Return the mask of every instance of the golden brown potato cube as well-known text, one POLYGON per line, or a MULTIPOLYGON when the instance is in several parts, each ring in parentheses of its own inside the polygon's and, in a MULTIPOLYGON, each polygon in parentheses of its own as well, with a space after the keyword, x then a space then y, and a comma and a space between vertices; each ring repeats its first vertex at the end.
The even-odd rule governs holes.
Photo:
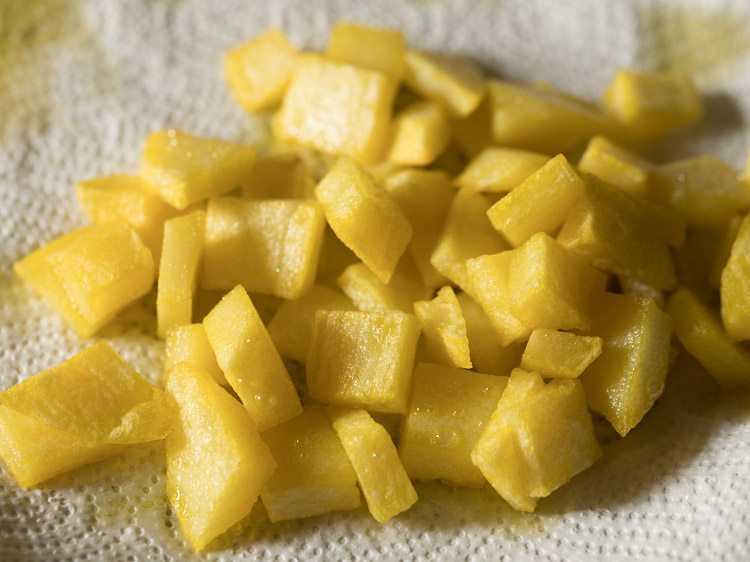
POLYGON ((414 303, 414 311, 421 324, 427 358, 434 362, 467 369, 472 368, 467 330, 461 307, 453 290, 449 285, 440 289, 435 297, 429 301, 419 301, 414 303))
POLYGON ((405 71, 405 40, 401 31, 372 27, 350 22, 338 22, 332 30, 326 52, 329 58, 385 73, 396 83, 400 83, 405 71))
POLYGON ((450 138, 450 124, 447 112, 439 102, 418 101, 401 110, 395 117, 392 127, 390 143, 386 156, 387 160, 398 165, 409 166, 425 166, 435 161, 448 145, 450 138))
POLYGON ((602 339, 597 336, 587 336, 555 330, 543 329, 536 329, 531 333, 521 360, 521 368, 528 371, 535 371, 547 378, 578 378, 584 371, 602 353, 602 339))
POLYGON ((549 157, 543 154, 517 149, 498 147, 487 147, 474 157, 454 182, 456 186, 481 192, 502 193, 511 191, 520 185, 549 161, 549 157))
POLYGON ((650 172, 653 165, 636 154, 625 149, 603 136, 596 136, 590 140, 578 164, 578 169, 582 172, 591 174, 612 185, 616 186, 631 195, 638 197, 647 196, 650 172))
POLYGON ((199 370, 209 375, 219 384, 223 386, 228 385, 223 373, 217 362, 204 328, 203 324, 190 324, 173 328, 168 332, 165 345, 164 373, 167 373, 180 363, 190 363, 199 370))

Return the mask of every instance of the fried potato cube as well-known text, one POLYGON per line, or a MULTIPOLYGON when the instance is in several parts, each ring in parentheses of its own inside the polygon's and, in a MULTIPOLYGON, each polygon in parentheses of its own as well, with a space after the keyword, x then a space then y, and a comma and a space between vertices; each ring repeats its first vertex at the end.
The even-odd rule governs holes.
POLYGON ((386 191, 360 166, 350 158, 342 156, 315 188, 315 195, 322 206, 328 223, 338 238, 360 258, 378 277, 384 283, 388 283, 399 259, 404 252, 412 236, 412 228, 402 210, 386 191))
POLYGON ((653 196, 657 202, 672 207, 682 214, 690 224, 715 226, 723 224, 736 214, 750 209, 750 185, 739 180, 737 172, 724 162, 711 155, 704 155, 672 162, 659 167, 657 172, 660 180, 654 183, 653 196))
POLYGON ((283 298, 294 299, 304 295, 314 282, 325 225, 324 213, 315 201, 303 199, 277 200, 245 200, 234 197, 223 197, 210 200, 207 209, 206 225, 199 284, 204 290, 229 289, 241 283, 248 291, 275 295, 283 298))
POLYGON ((301 405, 296 390, 268 332, 262 322, 250 298, 241 286, 237 286, 220 301, 202 321, 209 341, 227 381, 242 401, 255 425, 262 431, 290 419, 300 413, 301 405))
POLYGON ((331 408, 329 412, 332 424, 357 475, 358 482, 367 502, 368 508, 373 517, 380 523, 384 523, 393 517, 410 508, 417 500, 417 495, 400 459, 397 451, 386 429, 378 423, 364 410, 344 410, 331 408))
POLYGON ((590 326, 599 300, 605 289, 606 275, 588 265, 580 258, 544 233, 537 233, 513 253, 509 269, 509 278, 511 313, 528 327, 568 330, 586 329, 590 326))
POLYGON ((471 459, 500 495, 515 509, 523 511, 534 511, 538 498, 546 497, 577 474, 590 467, 601 455, 601 448, 596 440, 582 385, 579 380, 556 380, 544 385, 539 374, 515 370, 511 375, 504 393, 471 454, 471 459))
POLYGON ((330 60, 317 55, 304 55, 300 59, 292 78, 280 110, 273 124, 274 134, 282 140, 292 141, 333 154, 346 154, 363 163, 374 163, 381 158, 391 120, 391 107, 395 94, 395 82, 384 73, 330 60))
POLYGON ((486 87, 484 78, 480 70, 469 60, 459 57, 420 52, 415 50, 408 50, 405 55, 406 69, 405 82, 411 89, 424 97, 444 104, 455 117, 465 117, 476 109, 485 93, 486 87))
POLYGON ((124 446, 163 439, 170 430, 172 413, 163 392, 146 381, 104 341, 87 348, 63 363, 33 376, 0 393, 0 456, 20 486, 28 488, 59 474, 118 453, 124 446))
POLYGON ((552 154, 568 150, 587 138, 608 131, 611 125, 611 120, 592 105, 568 95, 553 91, 493 80, 489 84, 493 144, 552 154))
POLYGON ((408 245, 408 249, 422 277, 424 283, 429 289, 444 285, 447 279, 436 270, 430 262, 430 258, 444 227, 445 222, 454 194, 450 186, 450 181, 444 172, 428 170, 407 169, 389 175, 384 182, 384 187, 401 208, 412 227, 412 237, 408 245))
POLYGON ((322 408, 318 406, 311 406, 292 419, 264 433, 263 438, 268 445, 274 458, 278 460, 277 469, 261 491, 261 498, 271 522, 303 518, 330 512, 356 509, 361 503, 359 490, 357 486, 357 475, 338 436, 322 408))
POLYGON ((424 285, 421 277, 410 255, 404 253, 389 283, 385 284, 364 264, 360 262, 347 267, 338 279, 337 283, 341 289, 352 301, 358 310, 373 312, 393 310, 400 310, 408 313, 413 312, 413 302, 429 297, 430 292, 424 285))
POLYGON ((224 71, 231 91, 242 108, 251 113, 271 108, 281 102, 290 80, 299 56, 297 49, 291 44, 285 34, 277 29, 270 29, 251 40, 228 51, 224 60, 224 71))
POLYGON ((671 289, 675 283, 675 273, 670 253, 666 243, 658 237, 637 202, 621 191, 590 177, 565 222, 557 238, 563 246, 600 269, 637 280, 659 289, 671 289))
POLYGON ((508 377, 476 373, 445 365, 418 363, 413 375, 408 411, 402 420, 399 454, 409 476, 416 480, 440 480, 456 486, 478 488, 484 485, 485 480, 480 471, 472 462, 471 453, 505 388, 508 377))
POLYGON ((157 287, 157 334, 163 338, 171 328, 190 324, 192 320, 193 302, 204 235, 206 215, 204 211, 200 210, 167 220, 164 225, 164 233, 163 252, 161 256, 157 287))
POLYGON ((397 84, 401 81, 405 71, 405 39, 401 31, 367 26, 349 22, 338 22, 331 32, 326 52, 327 56, 333 59, 373 70, 380 71, 387 75, 397 84))
POLYGON ((721 276, 721 315, 724 326, 729 337, 734 340, 745 340, 750 339, 750 217, 746 216, 743 220, 731 249, 731 253, 721 276))
POLYGON ((305 363, 308 355, 315 314, 319 310, 355 310, 351 300, 339 292, 319 285, 313 285, 305 295, 295 300, 285 300, 279 307, 268 325, 268 331, 275 345, 281 354, 301 363, 305 363))
POLYGON ((439 102, 417 101, 402 110, 395 116, 392 127, 390 144, 387 150, 386 158, 389 162, 406 166, 425 166, 435 161, 448 145, 451 133, 448 113, 439 102))
POLYGON ((165 388, 178 407, 178 419, 166 439, 167 494, 185 536, 195 551, 200 551, 211 541, 248 514, 258 498, 260 491, 276 468, 276 464, 267 445, 263 441, 246 410, 206 373, 190 363, 180 363, 167 373, 165 388))
POLYGON ((603 136, 594 136, 589 142, 578 164, 578 169, 582 172, 594 175, 603 181, 619 188, 635 197, 644 197, 648 195, 650 173, 653 165, 636 154, 625 149, 603 136))
POLYGON ((720 228, 721 232, 718 236, 718 242, 716 246, 710 271, 708 277, 709 286, 715 290, 720 290, 723 271, 728 263, 731 256, 733 246, 738 237, 740 229, 744 220, 744 215, 735 215, 720 228))
POLYGON ((673 320, 675 333, 682 346, 705 368, 707 372, 723 386, 728 388, 745 387, 750 386, 750 353, 729 338, 715 314, 686 288, 682 287, 668 301, 667 310, 673 320))
POLYGON ((217 383, 223 386, 229 386, 222 371, 217 362, 215 354, 210 344, 203 325, 198 323, 179 326, 171 329, 167 333, 165 349, 164 371, 165 375, 180 363, 189 363, 203 373, 209 374, 217 383))
POLYGON ((492 206, 487 212, 491 224, 499 232, 514 246, 520 246, 534 234, 541 231, 551 235, 562 225, 584 187, 584 182, 562 154, 552 159, 530 176, 520 185, 492 206))
POLYGON ((82 337, 90 337, 111 320, 122 310, 149 291, 154 282, 154 266, 151 254, 133 229, 125 223, 113 223, 79 229, 56 239, 14 264, 15 273, 54 308, 74 329, 82 337))
POLYGON ((498 147, 487 147, 474 157, 459 176, 455 180, 454 184, 459 187, 482 192, 501 193, 510 192, 549 162, 549 157, 543 154, 518 149, 498 147))
POLYGON ((479 304, 463 291, 457 295, 465 321, 470 350, 470 355, 473 367, 477 372, 501 375, 508 375, 512 369, 519 366, 524 348, 523 342, 504 347, 499 344, 498 339, 490 319, 479 304))
POLYGON ((312 198, 315 184, 312 174, 307 164, 298 154, 288 153, 262 157, 256 160, 248 177, 242 181, 243 195, 246 199, 299 199, 312 198))
POLYGON ((538 372, 546 378, 564 378, 573 379, 579 377, 584 371, 602 352, 602 339, 597 336, 588 336, 548 329, 535 329, 530 336, 522 356, 521 368, 527 371, 538 372))
POLYGON ((202 138, 183 131, 167 129, 152 133, 146 140, 142 154, 140 168, 141 177, 146 187, 176 209, 183 210, 193 203, 223 194, 241 185, 243 180, 251 171, 256 155, 256 149, 248 146, 213 138, 202 138))
POLYGON ((700 95, 690 80, 682 76, 668 73, 641 73, 630 70, 621 70, 616 73, 604 94, 602 102, 606 112, 615 118, 620 125, 624 135, 631 140, 640 140, 660 137, 687 126, 700 119, 704 113, 700 95))
POLYGON ((437 296, 430 301, 419 301, 414 303, 414 311, 421 324, 427 355, 430 360, 439 363, 467 369, 472 368, 467 330, 461 307, 453 290, 450 286, 445 286, 438 291, 437 296))
POLYGON ((146 189, 140 177, 135 175, 115 174, 78 182, 75 187, 76 197, 83 212, 91 222, 98 225, 111 223, 124 222, 131 226, 151 252, 155 262, 159 261, 161 252, 163 225, 166 220, 176 215, 176 210, 146 189))
POLYGON ((431 263, 437 271, 464 290, 470 292, 470 285, 466 263, 468 259, 487 254, 493 254, 508 249, 508 245, 492 227, 487 217, 487 212, 491 204, 479 193, 467 190, 460 190, 454 197, 446 218, 444 229, 431 256, 431 263))
POLYGON ((406 411, 413 364, 419 332, 419 324, 415 316, 398 311, 380 313, 353 311, 329 311, 323 310, 316 313, 306 370, 307 383, 311 397, 317 401, 338 406, 359 407, 372 411, 391 413, 402 413, 406 411))

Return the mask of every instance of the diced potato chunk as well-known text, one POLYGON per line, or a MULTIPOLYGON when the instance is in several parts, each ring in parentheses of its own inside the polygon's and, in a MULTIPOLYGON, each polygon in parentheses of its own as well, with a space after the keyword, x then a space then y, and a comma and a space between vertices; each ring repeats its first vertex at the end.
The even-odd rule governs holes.
POLYGON ((538 233, 530 238, 523 246, 514 251, 510 265, 509 283, 512 314, 528 327, 568 330, 589 328, 599 300, 604 291, 606 276, 592 267, 544 233, 538 233))
POLYGON ((164 239, 157 286, 157 334, 163 338, 171 328, 190 324, 192 320, 193 296, 195 291, 201 250, 203 244, 206 215, 204 211, 199 210, 186 215, 167 220, 164 225, 164 239))
POLYGON ((534 511, 538 498, 546 497, 577 474, 589 467, 601 456, 601 449, 595 438, 592 421, 588 411, 582 385, 579 380, 556 380, 544 386, 538 374, 514 370, 504 393, 472 452, 472 460, 500 495, 515 509, 523 511, 534 511))
POLYGON ((594 266, 603 270, 632 278, 660 289, 671 289, 675 283, 675 275, 670 253, 665 242, 656 235, 637 202, 621 191, 590 177, 586 184, 580 197, 571 211, 558 236, 558 241, 569 250, 581 256, 594 266))
POLYGON ((439 102, 418 101, 405 108, 395 116, 392 128, 390 145, 388 149, 386 158, 393 163, 408 166, 422 166, 432 163, 443 151, 447 146, 450 139, 450 125, 447 112, 439 102))
POLYGON ((239 104, 248 112, 255 112, 271 108, 281 101, 291 77, 298 59, 298 52, 283 32, 277 29, 271 29, 249 41, 229 51, 224 58, 224 70, 231 90, 239 104))
POLYGON ((163 222, 176 214, 175 209, 147 190, 139 176, 118 174, 78 182, 75 187, 77 199, 85 215, 93 223, 97 225, 120 222, 126 222, 134 229, 151 252, 155 262, 159 262, 162 241, 163 222))
POLYGON ((63 363, 33 376, 0 393, 0 455, 15 479, 23 487, 33 486, 54 476, 117 453, 123 446, 163 439, 169 432, 172 414, 163 392, 146 381, 104 341, 87 348, 63 363))
POLYGON ((148 292, 154 282, 154 266, 152 256, 133 229, 125 223, 113 223, 79 229, 56 239, 14 264, 15 273, 50 304, 75 330, 82 337, 90 337, 111 320, 124 308, 148 292))
POLYGON ((629 70, 620 70, 614 76, 603 97, 603 103, 605 110, 619 121, 625 135, 632 140, 648 139, 662 136, 682 128, 700 119, 703 113, 700 95, 693 84, 686 77, 665 73, 640 73, 629 70))
POLYGON ((370 512, 378 522, 384 523, 396 515, 408 509, 417 501, 417 495, 399 457, 396 449, 387 431, 364 410, 332 410, 329 414, 334 428, 357 475, 359 485, 365 497, 370 512))
POLYGON ((492 80, 489 84, 489 95, 491 107, 492 133, 494 144, 552 154, 572 148, 588 137, 607 131, 610 126, 610 120, 595 107, 583 101, 557 92, 492 80))
POLYGON ((288 200, 245 200, 233 197, 223 197, 210 200, 207 208, 206 229, 199 283, 204 289, 229 289, 240 283, 249 291, 270 294, 289 299, 298 298, 308 291, 315 278, 325 224, 324 216, 320 207, 315 201, 302 199, 288 200))
POLYGON ((322 310, 316 313, 306 370, 308 387, 312 398, 320 402, 341 406, 360 407, 373 411, 396 413, 404 413, 406 409, 414 358, 419 331, 419 324, 415 316, 397 311, 378 313, 322 310))
POLYGON ((669 365, 671 334, 671 319, 651 300, 610 293, 606 293, 599 302, 593 325, 589 333, 603 338, 602 354, 590 365, 581 378, 590 407, 603 415, 623 437, 638 424, 662 394, 669 365))
POLYGON ((393 310, 400 310, 404 312, 413 312, 413 302, 426 298, 430 292, 425 288, 420 275, 410 255, 404 253, 389 283, 385 284, 363 263, 352 264, 342 273, 337 282, 342 291, 352 300, 358 310, 370 312, 393 310))
POLYGON ((668 163, 658 168, 658 175, 661 181, 655 182, 653 193, 656 201, 672 207, 684 215, 689 223, 701 225, 722 225, 734 215, 750 208, 750 185, 740 181, 737 172, 725 163, 712 155, 705 155, 668 163))
POLYGON ((456 117, 465 117, 474 111, 479 104, 486 90, 485 80, 477 67, 468 60, 458 57, 434 54, 429 54, 412 50, 408 50, 405 56, 406 68, 405 82, 411 89, 425 97, 443 103, 456 117))
POLYGON ((315 195, 322 205, 327 221, 338 238, 358 256, 384 283, 388 283, 399 259, 406 249, 412 234, 412 228, 401 209, 382 187, 373 180, 365 170, 350 158, 342 156, 315 188, 315 195))
POLYGON ((591 138, 578 164, 579 170, 596 176, 602 180, 621 189, 627 193, 636 197, 643 197, 647 195, 650 172, 652 165, 641 157, 619 146, 602 135, 591 138))
POLYGON ((287 91, 281 108, 274 122, 274 134, 282 140, 294 141, 333 154, 346 154, 364 163, 373 163, 381 157, 390 124, 391 106, 395 93, 395 82, 384 73, 330 60, 316 55, 304 55, 299 61, 287 91))
POLYGON ((444 172, 413 169, 408 169, 389 175, 383 186, 399 205, 412 226, 412 236, 408 248, 426 286, 432 288, 443 285, 447 280, 430 264, 430 257, 442 232, 454 193, 450 186, 450 181, 444 172))
POLYGON ((737 238, 744 219, 743 215, 736 215, 723 225, 716 248, 708 278, 710 287, 716 290, 720 290, 723 271, 728 263, 731 256, 733 246, 737 238))
POLYGON ((497 230, 514 246, 520 246, 534 234, 541 231, 551 235, 562 225, 584 187, 584 183, 563 155, 558 155, 530 176, 520 185, 500 200, 488 210, 487 214, 493 226, 497 230))
POLYGON ((243 288, 238 286, 226 295, 202 321, 209 341, 227 381, 240 398, 258 429, 262 431, 292 418, 302 410, 296 390, 276 349, 252 302, 243 288))
POLYGON ((274 343, 281 354, 302 363, 307 361, 315 314, 319 310, 351 310, 355 309, 349 298, 337 291, 318 285, 313 285, 305 295, 298 299, 285 301, 280 305, 268 326, 269 333, 274 343))
POLYGON ((263 437, 279 465, 271 478, 261 491, 261 497, 269 518, 272 522, 308 517, 329 512, 355 509, 360 506, 360 495, 357 485, 357 475, 348 458, 340 440, 321 407, 313 406, 307 408, 298 416, 264 433, 263 437))
POLYGON ((467 294, 462 292, 457 295, 466 324, 467 334, 469 342, 471 360, 474 368, 478 372, 502 375, 508 375, 513 368, 519 367, 524 349, 523 343, 503 347, 499 344, 498 339, 490 319, 479 304, 467 294))
POLYGON ((669 300, 667 309, 673 320, 675 333, 682 346, 723 386, 730 388, 750 385, 750 354, 747 350, 731 340, 723 329, 719 320, 710 309, 701 302, 688 289, 680 288, 669 300))
POLYGON ((439 479, 453 485, 478 488, 484 485, 485 480, 478 468, 472 463, 471 453, 505 388, 507 377, 476 373, 448 366, 419 362, 414 372, 408 412, 403 418, 399 448, 400 457, 410 477, 417 480, 430 480, 439 479))
POLYGON ((219 384, 223 386, 228 385, 223 373, 217 362, 216 357, 208 339, 203 324, 190 324, 171 328, 167 334, 165 349, 164 373, 166 374, 180 363, 190 363, 198 370, 209 375, 219 384))
POLYGON ((482 192, 502 193, 511 191, 520 185, 549 161, 549 157, 543 154, 516 149, 497 147, 487 147, 474 157, 454 183, 459 187, 482 192))
POLYGON ((431 256, 431 262, 437 271, 464 290, 470 292, 470 284, 466 264, 468 259, 487 254, 493 254, 505 250, 509 247, 493 228, 486 216, 491 204, 479 193, 467 190, 460 190, 455 196, 448 213, 444 229, 431 256))
POLYGON ((403 34, 399 31, 373 27, 347 22, 339 22, 334 27, 331 33, 326 53, 330 58, 385 73, 396 83, 400 83, 405 71, 405 40, 403 34))
POLYGON ((595 336, 585 336, 572 333, 546 329, 536 329, 531 334, 522 357, 521 368, 528 371, 535 371, 548 378, 576 378, 602 353, 602 338, 595 336))
POLYGON ((261 438, 246 410, 224 390, 206 373, 189 363, 181 363, 167 373, 166 390, 177 405, 178 418, 166 440, 167 493, 185 536, 196 551, 200 551, 211 541, 249 513, 258 498, 262 486, 268 481, 276 466, 268 447, 261 438))
POLYGON ((144 146, 140 165, 141 176, 146 187, 176 209, 183 210, 193 203, 223 194, 239 186, 243 180, 250 172, 255 161, 256 149, 220 139, 198 137, 186 132, 173 129, 167 129, 152 133, 147 139, 144 146))
POLYGON ((724 326, 730 338, 737 340, 750 340, 750 216, 746 216, 743 220, 731 249, 729 258, 721 276, 721 314, 724 326))
POLYGON ((467 369, 472 367, 466 324, 459 302, 453 290, 449 285, 439 290, 436 297, 429 301, 414 302, 414 311, 421 324, 427 355, 430 360, 439 363, 467 369))
POLYGON ((267 156, 257 159, 254 164, 249 175, 243 182, 243 196, 248 199, 301 199, 313 197, 314 179, 310 170, 305 161, 297 154, 291 153, 267 156))

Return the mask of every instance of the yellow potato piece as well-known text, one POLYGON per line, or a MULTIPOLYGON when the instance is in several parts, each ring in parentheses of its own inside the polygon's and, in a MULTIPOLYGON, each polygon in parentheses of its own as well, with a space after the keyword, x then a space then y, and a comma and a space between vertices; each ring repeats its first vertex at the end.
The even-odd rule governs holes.
POLYGON ((280 461, 277 469, 261 491, 261 498, 271 522, 303 518, 330 512, 356 509, 361 503, 356 473, 339 438, 322 408, 318 406, 311 406, 292 419, 264 433, 263 438, 268 445, 274 458, 280 461))
POLYGON ((602 136, 596 136, 590 140, 578 164, 578 169, 582 172, 591 174, 635 197, 644 197, 648 195, 650 173, 653 165, 636 154, 624 149, 607 138, 602 136))
POLYGON ((487 147, 474 157, 454 182, 455 186, 482 192, 501 193, 510 192, 545 165, 549 161, 549 157, 543 154, 518 149, 495 147, 487 147))
POLYGON ((396 83, 400 83, 405 71, 405 40, 403 35, 400 31, 374 27, 348 22, 338 22, 332 30, 326 52, 329 58, 385 73, 396 83))
POLYGON ((313 197, 314 179, 306 162, 298 154, 288 153, 261 157, 256 160, 248 177, 242 181, 243 195, 246 199, 301 199, 313 197))
POLYGON ((741 226, 744 220, 743 215, 734 215, 728 222, 723 225, 715 251, 711 268, 709 272, 708 279, 709 286, 715 290, 720 290, 721 286, 721 279, 725 268, 729 261, 734 244, 738 237, 741 226))
POLYGON ((163 251, 160 263, 157 287, 157 334, 163 338, 171 328, 190 324, 192 320, 193 303, 204 236, 206 215, 204 211, 195 211, 186 215, 167 220, 164 225, 164 234, 163 251))
POLYGON ((454 292, 450 285, 439 289, 436 297, 429 301, 414 302, 414 311, 421 324, 427 355, 430 360, 439 363, 467 369, 472 368, 466 322, 463 317, 462 309, 454 292))
POLYGON ((338 238, 360 258, 378 277, 384 283, 388 283, 399 259, 404 252, 412 236, 412 228, 402 210, 389 194, 360 166, 349 157, 341 157, 315 188, 315 195, 323 208, 328 223, 338 238))
POLYGON ((395 94, 395 82, 384 73, 330 60, 320 56, 307 54, 300 58, 280 110, 273 123, 274 134, 282 140, 295 142, 333 154, 346 154, 363 163, 372 163, 380 159, 384 149, 391 117, 391 107, 395 94))
POLYGON ((507 381, 507 377, 476 373, 449 366, 418 362, 413 377, 408 410, 402 421, 399 454, 409 476, 416 480, 441 480, 455 486, 478 488, 484 485, 485 479, 471 460, 471 452, 496 406, 507 381))
POLYGON ((390 144, 387 150, 386 156, 387 160, 395 164, 407 166, 425 166, 435 161, 448 145, 450 138, 450 125, 448 113, 439 102, 418 101, 405 108, 395 116, 392 128, 390 144))
POLYGON ((0 454, 14 478, 23 487, 33 486, 54 476, 117 453, 125 446, 163 439, 170 430, 172 413, 163 392, 146 381, 104 341, 87 348, 63 363, 33 376, 0 393, 0 454))
POLYGON ((206 373, 189 363, 180 363, 167 373, 165 388, 177 406, 178 418, 166 440, 167 494, 177 517, 182 531, 194 550, 200 551, 211 541, 248 514, 258 498, 260 491, 275 470, 276 464, 267 445, 263 441, 246 410, 206 373))
POLYGON ((364 408, 371 412, 402 413, 406 411, 413 364, 419 332, 419 323, 413 315, 397 311, 379 313, 354 311, 329 311, 323 310, 316 313, 306 370, 307 383, 311 397, 317 401, 333 405, 364 408))
POLYGON ((547 378, 564 378, 573 379, 579 377, 584 371, 602 352, 602 338, 595 336, 588 336, 578 335, 573 333, 547 329, 536 329, 531 333, 521 360, 521 368, 527 371, 535 371, 547 378))
POLYGON ((132 228, 124 223, 111 223, 77 230, 56 239, 14 264, 14 272, 35 291, 39 293, 75 330, 82 337, 90 337, 111 320, 123 309, 149 291, 154 281, 154 266, 151 254, 132 228))
POLYGON ((387 431, 364 410, 350 410, 330 409, 329 414, 333 426, 356 473, 360 488, 366 499, 369 511, 379 523, 384 523, 393 517, 410 508, 417 500, 417 495, 399 457, 396 449, 387 431))
POLYGON ((306 293, 313 284, 316 273, 325 224, 323 212, 315 201, 304 199, 274 200, 245 200, 234 197, 222 197, 208 201, 206 225, 199 284, 204 289, 229 289, 240 283, 250 292, 264 293, 290 299, 298 298, 306 293))
POLYGON ((445 105, 455 117, 464 117, 470 114, 476 109, 485 93, 486 87, 484 78, 480 70, 472 63, 466 59, 459 57, 425 53, 409 49, 405 55, 406 67, 405 83, 414 91, 426 98, 437 101, 445 105))
POLYGON ((750 217, 746 216, 743 220, 731 249, 729 258, 721 276, 721 315, 723 323, 729 337, 735 340, 745 340, 750 339, 750 217))
POLYGON ((488 147, 492 144, 492 108, 489 96, 485 95, 482 100, 473 112, 463 118, 455 119, 452 124, 453 134, 453 138, 461 152, 468 158, 474 158, 484 149, 488 147))
POLYGON ((166 374, 180 363, 188 363, 192 365, 198 370, 209 375, 219 384, 223 386, 229 386, 221 369, 218 364, 214 353, 202 324, 190 324, 171 328, 167 334, 165 348, 164 373, 166 374))
POLYGON ((227 381, 240 398, 251 418, 260 431, 270 428, 299 414, 301 406, 295 387, 275 347, 252 302, 243 288, 239 285, 226 295, 202 321, 209 341, 227 381))
POLYGON ((198 137, 186 132, 173 129, 167 129, 152 133, 146 140, 141 157, 140 173, 146 187, 176 209, 183 210, 192 204, 205 199, 221 195, 239 186, 244 178, 249 174, 255 161, 256 149, 219 139, 198 137))
POLYGON ((520 185, 492 206, 487 212, 488 217, 494 228, 504 236, 512 246, 520 246, 534 234, 541 231, 551 235, 562 225, 584 187, 584 183, 563 155, 558 155, 530 176, 520 185))
POLYGON ((703 114, 703 109, 700 95, 689 79, 675 74, 665 73, 641 73, 629 70, 621 70, 616 73, 604 94, 602 102, 606 111, 617 120, 624 136, 631 140, 637 140, 657 138, 687 126, 701 118, 703 114))

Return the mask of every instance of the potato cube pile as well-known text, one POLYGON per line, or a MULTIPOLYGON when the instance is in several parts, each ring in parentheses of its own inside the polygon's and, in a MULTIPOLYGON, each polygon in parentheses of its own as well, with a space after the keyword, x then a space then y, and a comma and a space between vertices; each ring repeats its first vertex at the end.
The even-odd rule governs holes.
POLYGON ((726 163, 709 154, 660 164, 647 158, 643 149, 693 124, 703 113, 700 94, 686 77, 620 70, 596 104, 542 85, 515 84, 490 78, 468 59, 411 48, 400 32, 344 22, 335 25, 324 53, 302 52, 276 28, 228 51, 223 63, 229 89, 244 112, 271 112, 273 139, 260 147, 168 128, 147 136, 138 173, 118 173, 78 182, 74 192, 90 225, 58 237, 15 263, 15 274, 82 338, 91 338, 144 295, 156 294, 156 337, 166 340, 162 389, 148 383, 104 341, 93 342, 77 355, 0 393, 0 458, 23 488, 146 442, 165 441, 168 496, 187 540, 197 552, 245 517, 259 499, 273 523, 363 506, 382 524, 408 510, 419 498, 412 481, 438 480, 454 487, 491 487, 514 509, 528 512, 606 453, 594 434, 594 421, 604 418, 623 438, 643 420, 665 390, 675 353, 690 353, 721 387, 750 386, 750 182, 726 163), (201 295, 212 295, 216 305, 199 314, 201 295))

